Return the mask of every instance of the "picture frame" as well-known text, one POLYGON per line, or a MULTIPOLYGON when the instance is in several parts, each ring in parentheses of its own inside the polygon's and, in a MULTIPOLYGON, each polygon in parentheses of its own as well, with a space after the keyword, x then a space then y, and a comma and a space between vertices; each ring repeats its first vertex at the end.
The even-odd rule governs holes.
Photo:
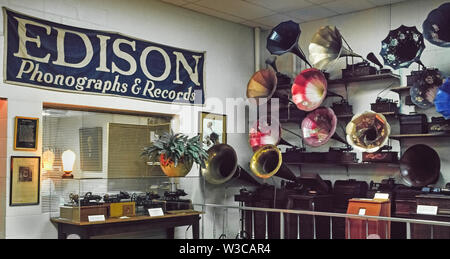
POLYGON ((19 206, 38 205, 40 201, 40 168, 41 157, 37 156, 11 156, 10 189, 10 206, 19 206))
POLYGON ((38 139, 39 119, 37 118, 26 117, 16 116, 15 119, 14 142, 14 150, 27 151, 36 151, 38 147, 38 139))
POLYGON ((80 153, 80 169, 83 171, 102 171, 103 159, 103 155, 102 151, 103 145, 103 140, 102 127, 96 127, 92 128, 79 128, 80 153))
POLYGON ((215 144, 221 143, 225 144, 227 143, 226 132, 226 115, 211 113, 204 112, 200 112, 199 124, 199 131, 200 139, 203 144, 203 148, 207 150, 215 144))

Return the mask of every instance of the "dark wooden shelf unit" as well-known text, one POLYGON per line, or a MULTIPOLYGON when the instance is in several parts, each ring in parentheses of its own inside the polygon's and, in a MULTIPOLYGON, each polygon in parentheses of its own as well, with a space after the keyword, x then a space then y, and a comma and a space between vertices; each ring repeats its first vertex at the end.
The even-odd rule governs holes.
POLYGON ((329 80, 328 83, 329 85, 340 84, 345 84, 355 82, 371 81, 375 80, 394 79, 400 79, 400 76, 392 73, 386 73, 382 74, 378 74, 365 76, 349 78, 337 79, 333 80, 329 80))
POLYGON ((394 139, 398 140, 406 138, 421 138, 440 137, 450 137, 450 133, 448 132, 442 132, 440 133, 436 133, 418 134, 408 134, 390 135, 391 140, 392 139, 394 139))

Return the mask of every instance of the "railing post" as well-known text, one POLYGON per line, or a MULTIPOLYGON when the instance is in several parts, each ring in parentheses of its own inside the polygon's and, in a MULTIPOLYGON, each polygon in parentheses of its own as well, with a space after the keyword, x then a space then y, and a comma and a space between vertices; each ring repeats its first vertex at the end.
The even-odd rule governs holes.
POLYGON ((365 223, 366 221, 366 232, 365 230, 366 235, 366 239, 368 239, 369 233, 368 234, 369 230, 368 225, 368 220, 366 219, 365 223))
POLYGON ((213 221, 212 219, 213 225, 213 239, 215 239, 216 235, 216 227, 215 220, 216 212, 216 208, 213 208, 213 221))
POLYGON ((300 216, 299 214, 295 214, 297 215, 297 238, 300 239, 301 239, 300 230, 300 216))
POLYGON ((268 212, 265 212, 265 223, 266 221, 265 228, 265 239, 268 239, 268 212))
POLYGON ((280 215, 280 239, 284 239, 284 234, 285 236, 284 229, 284 212, 281 212, 280 215))
MULTIPOLYGON (((315 222, 316 220, 315 215, 313 215, 313 239, 317 239, 316 234, 316 226, 315 222)), ((315 211, 315 205, 313 201, 312 204, 312 210, 315 211)))
POLYGON ((409 222, 407 222, 406 229, 406 233, 407 237, 405 238, 410 239, 411 239, 411 223, 409 222))
POLYGON ((330 218, 330 239, 333 239, 333 225, 332 221, 333 217, 332 216, 328 217, 330 218))
POLYGON ((252 230, 251 239, 255 239, 255 215, 254 217, 255 211, 252 210, 252 230))
POLYGON ((434 227, 435 226, 431 225, 431 239, 434 239, 434 227))
POLYGON ((350 219, 346 218, 346 222, 348 222, 347 227, 348 225, 348 230, 347 228, 348 234, 348 239, 351 239, 351 229, 350 225, 351 221, 350 219))
POLYGON ((202 239, 206 239, 204 238, 204 234, 205 230, 204 232, 205 226, 204 228, 205 223, 206 207, 205 205, 201 205, 202 207, 202 218, 201 216, 202 220, 202 239))

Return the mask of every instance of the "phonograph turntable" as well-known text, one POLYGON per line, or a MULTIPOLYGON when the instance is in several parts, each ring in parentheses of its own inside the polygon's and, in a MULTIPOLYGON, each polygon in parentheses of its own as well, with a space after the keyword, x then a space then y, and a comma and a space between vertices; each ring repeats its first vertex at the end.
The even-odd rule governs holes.
POLYGON ((352 105, 349 104, 347 100, 343 99, 339 102, 333 103, 331 108, 334 112, 336 116, 349 116, 349 117, 353 116, 353 109, 352 105))
POLYGON ((166 191, 164 192, 164 196, 162 199, 166 204, 166 210, 168 211, 185 210, 189 210, 193 209, 191 200, 187 199, 181 199, 180 197, 186 196, 187 194, 184 190, 180 189, 176 189, 176 191, 166 191))
POLYGON ((379 97, 378 96, 375 103, 371 103, 371 110, 378 113, 392 113, 397 114, 399 113, 399 109, 397 105, 398 102, 391 99, 386 99, 379 97))
POLYGON ((384 150, 390 150, 393 148, 390 146, 385 146, 381 148, 376 152, 372 153, 364 152, 362 154, 362 161, 365 162, 369 162, 374 163, 378 162, 383 163, 394 163, 398 162, 398 152, 386 151, 384 150))
POLYGON ((326 158, 325 161, 329 163, 340 163, 344 164, 349 163, 356 163, 358 162, 357 155, 355 152, 349 152, 353 149, 349 146, 344 148, 339 148, 331 147, 329 148, 329 152, 325 154, 326 158))

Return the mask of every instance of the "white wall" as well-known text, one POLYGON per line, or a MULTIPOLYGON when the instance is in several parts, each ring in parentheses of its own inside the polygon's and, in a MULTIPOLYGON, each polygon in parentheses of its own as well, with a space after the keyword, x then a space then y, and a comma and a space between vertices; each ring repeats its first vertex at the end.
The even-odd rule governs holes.
MULTIPOLYGON (((226 97, 245 97, 245 87, 254 69, 253 32, 251 28, 179 8, 174 6, 155 1, 83 0, 0 0, 1 5, 20 12, 59 23, 91 29, 98 29, 119 32, 126 35, 171 46, 202 51, 206 51, 206 98, 217 98, 222 101, 226 97)), ((202 108, 155 103, 108 96, 106 97, 90 95, 55 92, 7 84, 3 83, 3 77, 0 84, 0 97, 8 99, 7 157, 21 155, 41 155, 41 144, 36 152, 19 152, 13 150, 14 117, 25 116, 42 118, 42 102, 62 103, 169 114, 176 114, 178 119, 177 126, 185 133, 192 135, 197 134, 198 113, 202 108)), ((41 205, 37 206, 6 207, 6 226, 4 231, 6 238, 56 238, 56 228, 49 222, 49 214, 41 214, 41 205)), ((245 134, 229 134, 228 141, 239 154, 249 154, 238 157, 244 166, 250 153, 245 134)), ((228 113, 223 108, 206 105, 202 110, 219 113, 228 113)), ((9 200, 9 176, 6 176, 6 190, 2 191, 2 199, 9 200)), ((0 52, 3 57, 3 31, 0 31, 2 39, 0 39, 0 52)), ((9 161, 1 166, 1 170, 8 173, 9 161)), ((236 120, 244 120, 244 114, 238 112, 236 120)), ((198 174, 198 169, 194 167, 190 174, 198 174)), ((227 120, 232 120, 234 116, 230 114, 227 120)))
MULTIPOLYGON (((422 32, 422 24, 430 11, 447 1, 441 0, 408 1, 390 6, 384 6, 363 11, 300 24, 302 32, 300 38, 299 44, 307 57, 309 56, 308 46, 313 36, 320 27, 328 25, 336 26, 354 51, 364 57, 370 52, 374 52, 382 63, 383 61, 379 53, 381 49, 381 42, 387 35, 390 30, 398 28, 400 25, 415 26, 422 32)), ((356 179, 379 182, 382 178, 393 177, 400 183, 399 171, 395 168, 376 166, 365 167, 357 166, 343 167, 325 166, 321 167, 303 166, 302 170, 306 172, 318 172, 325 179, 335 180, 342 179, 356 179)), ((412 64, 409 69, 401 69, 393 72, 401 75, 401 81, 389 80, 355 83, 350 84, 348 90, 349 102, 353 107, 353 113, 357 114, 370 109, 370 103, 374 103, 378 93, 394 82, 393 87, 406 86, 406 76, 410 74, 411 69, 418 70, 417 64, 412 64)), ((442 187, 446 182, 450 182, 450 165, 449 161, 450 147, 450 138, 424 138, 420 139, 405 139, 402 146, 402 152, 412 145, 422 143, 429 145, 437 151, 441 159, 441 178, 436 185, 442 187)), ((425 41, 426 48, 421 59, 426 66, 439 68, 444 76, 450 76, 450 50, 446 48, 440 48, 425 41)), ((330 71, 332 79, 341 77, 341 69, 345 67, 345 58, 342 58, 336 68, 330 71)), ((399 124, 396 118, 388 118, 392 128, 392 134, 399 134, 399 124)), ((308 151, 327 151, 330 146, 343 146, 338 142, 330 141, 330 145, 313 149, 308 147, 308 151)), ((419 113, 426 113, 428 118, 441 116, 432 108, 427 110, 416 109, 419 113)), ((380 97, 398 100, 399 96, 395 93, 386 90, 380 97)), ((332 86, 329 90, 345 95, 345 90, 343 86, 332 86)), ((401 106, 401 112, 407 114, 415 110, 412 106, 401 106)), ((294 143, 299 143, 297 138, 283 132, 284 137, 294 143)), ((323 105, 328 106, 340 100, 337 98, 328 98, 323 105)), ((391 144, 396 152, 401 149, 398 141, 393 140, 391 144)), ((342 130, 338 128, 337 132, 343 137, 345 136, 342 130)), ((287 128, 298 129, 298 125, 291 125, 287 128)), ((345 122, 340 122, 341 126, 346 127, 345 122)), ((289 74, 290 70, 280 71, 289 74)), ((268 51, 264 51, 263 55, 268 55, 268 51)), ((357 154, 361 162, 361 153, 357 154)), ((360 62, 359 58, 354 61, 360 62)))

